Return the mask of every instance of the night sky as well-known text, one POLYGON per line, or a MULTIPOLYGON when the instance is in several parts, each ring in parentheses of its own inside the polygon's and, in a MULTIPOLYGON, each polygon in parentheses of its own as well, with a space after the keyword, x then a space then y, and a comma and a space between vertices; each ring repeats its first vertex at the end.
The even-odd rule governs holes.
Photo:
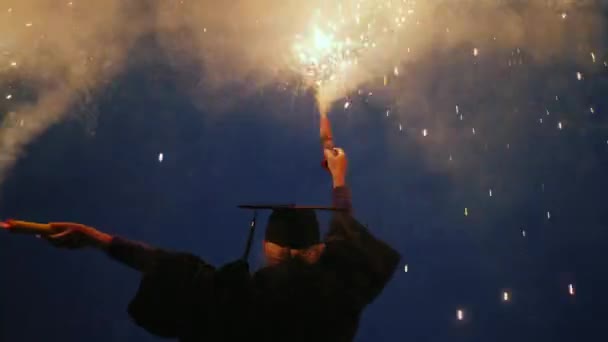
MULTIPOLYGON (((404 256, 385 292, 363 313, 356 341, 608 341, 608 209, 608 40, 602 35, 583 42, 574 39, 549 56, 539 55, 534 46, 495 45, 493 38, 502 34, 497 28, 481 43, 472 40, 428 48, 424 55, 400 63, 387 87, 381 78, 364 83, 335 102, 330 113, 336 143, 347 152, 355 217, 404 256)), ((247 78, 213 93, 230 104, 217 113, 217 106, 207 105, 192 93, 212 71, 190 58, 173 58, 157 34, 141 34, 127 52, 127 62, 121 72, 65 109, 63 116, 25 147, 0 187, 0 219, 13 218, 42 222, 69 221, 84 223, 100 230, 169 249, 193 252, 216 266, 239 258, 245 246, 251 213, 237 208, 237 204, 263 202, 326 205, 331 204, 331 178, 320 166, 319 123, 314 94, 292 78, 261 84, 247 78)), ((138 287, 139 274, 95 250, 57 250, 43 240, 0 232, 0 341, 159 341, 131 322, 125 309, 138 287)), ((0 84, 0 120, 10 126, 9 113, 40 98, 41 87, 29 77, 3 78, 0 84)), ((254 270, 263 265, 260 228, 249 260, 254 270)), ((553 19, 566 25, 579 13, 574 8, 565 15, 556 12, 553 19)), ((606 25, 606 5, 591 8, 606 25)), ((324 229, 327 216, 320 214, 324 229)))

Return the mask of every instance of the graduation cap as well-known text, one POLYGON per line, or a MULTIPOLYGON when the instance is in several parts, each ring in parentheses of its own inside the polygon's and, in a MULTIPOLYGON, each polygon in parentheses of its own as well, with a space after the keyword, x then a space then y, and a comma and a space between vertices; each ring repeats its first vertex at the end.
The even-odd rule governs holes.
POLYGON ((247 260, 250 250, 256 226, 257 214, 259 210, 272 210, 267 228, 265 234, 265 240, 284 246, 296 249, 305 248, 318 243, 320 238, 319 227, 315 212, 316 210, 327 211, 345 211, 346 209, 327 206, 307 206, 292 204, 247 204, 241 205, 237 208, 253 210, 254 215, 250 223, 250 230, 245 251, 242 260, 247 260))

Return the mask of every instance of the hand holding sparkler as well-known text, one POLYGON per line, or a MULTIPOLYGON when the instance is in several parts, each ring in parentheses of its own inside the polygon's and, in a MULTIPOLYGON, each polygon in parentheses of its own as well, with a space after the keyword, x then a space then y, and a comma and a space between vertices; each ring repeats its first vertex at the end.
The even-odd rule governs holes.
POLYGON ((12 233, 35 235, 42 237, 56 247, 63 248, 74 249, 86 247, 95 247, 102 248, 108 245, 111 241, 112 237, 91 227, 82 224, 65 222, 44 224, 25 221, 13 220, 8 220, 0 223, 0 228, 4 229, 12 233))

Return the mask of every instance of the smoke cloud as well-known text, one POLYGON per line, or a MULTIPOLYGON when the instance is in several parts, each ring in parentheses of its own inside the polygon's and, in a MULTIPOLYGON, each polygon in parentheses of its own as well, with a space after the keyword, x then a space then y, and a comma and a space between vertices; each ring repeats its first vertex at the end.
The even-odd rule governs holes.
MULTIPOLYGON (((569 0, 539 1, 500 0, 434 1, 344 1, 340 2, 279 0, 237 1, 159 1, 149 3, 147 11, 137 11, 116 0, 98 2, 41 0, 1 1, 0 40, 0 82, 4 89, 15 89, 15 94, 5 94, 0 110, 0 182, 28 144, 52 125, 63 119, 70 108, 85 95, 93 94, 123 70, 129 49, 140 35, 155 34, 176 71, 176 81, 192 94, 192 101, 208 112, 220 112, 267 87, 281 86, 294 97, 315 87, 298 63, 293 48, 296 36, 309 34, 314 24, 327 26, 328 21, 337 22, 342 17, 352 21, 356 18, 371 31, 369 45, 357 52, 357 65, 340 81, 321 89, 322 105, 329 107, 337 100, 353 96, 363 87, 368 88, 363 94, 375 94, 366 100, 381 114, 390 109, 396 125, 405 132, 416 131, 419 139, 425 138, 435 143, 427 146, 443 146, 440 152, 446 155, 445 146, 458 137, 450 129, 451 121, 438 118, 437 110, 444 110, 470 119, 473 111, 507 111, 498 104, 508 102, 508 97, 524 98, 512 92, 526 84, 525 77, 502 82, 506 71, 523 64, 542 66, 565 62, 588 63, 590 51, 599 51, 606 27, 602 13, 608 5, 606 1, 573 1, 569 0), (472 89, 478 89, 484 83, 495 83, 471 97, 472 89), (470 61, 470 68, 454 70, 453 66, 470 61), (462 113, 456 112, 455 105, 460 105, 462 113)), ((357 38, 357 29, 333 32, 336 36, 357 38)), ((517 126, 512 118, 504 127, 517 126)))
POLYGON ((141 24, 131 18, 128 10, 117 0, 94 2, 41 0, 8 1, 2 0, 0 6, 0 81, 4 91, 0 108, 0 182, 4 178, 29 143, 54 124, 64 119, 70 108, 100 88, 122 69, 128 49, 141 30, 141 24))

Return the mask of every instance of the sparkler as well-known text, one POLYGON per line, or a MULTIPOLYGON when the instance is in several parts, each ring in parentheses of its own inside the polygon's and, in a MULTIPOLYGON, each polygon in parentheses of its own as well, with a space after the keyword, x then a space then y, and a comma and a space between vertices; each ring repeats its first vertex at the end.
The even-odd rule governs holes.
MULTIPOLYGON (((365 67, 361 65, 363 60, 370 59, 371 54, 379 48, 386 48, 386 39, 404 24, 406 20, 405 13, 414 14, 413 9, 407 7, 408 3, 401 1, 366 1, 352 0, 337 3, 316 11, 304 33, 296 35, 293 45, 293 67, 305 80, 308 86, 315 89, 319 108, 321 115, 326 114, 332 102, 364 80, 361 76, 365 67)), ((389 83, 386 69, 381 76, 384 86, 389 83)), ((399 66, 392 66, 394 78, 399 75, 399 66)))
MULTIPOLYGON (((327 114, 329 103, 335 99, 336 86, 344 82, 348 74, 358 63, 358 57, 364 46, 358 41, 345 34, 348 30, 343 23, 347 20, 343 15, 338 22, 328 21, 325 28, 319 23, 323 21, 319 16, 313 20, 312 28, 306 36, 297 35, 293 49, 294 54, 297 58, 297 70, 302 74, 309 85, 315 88, 319 107, 321 114, 327 114)), ((345 109, 349 106, 347 101, 345 109)), ((362 33, 360 37, 365 37, 362 33)))

